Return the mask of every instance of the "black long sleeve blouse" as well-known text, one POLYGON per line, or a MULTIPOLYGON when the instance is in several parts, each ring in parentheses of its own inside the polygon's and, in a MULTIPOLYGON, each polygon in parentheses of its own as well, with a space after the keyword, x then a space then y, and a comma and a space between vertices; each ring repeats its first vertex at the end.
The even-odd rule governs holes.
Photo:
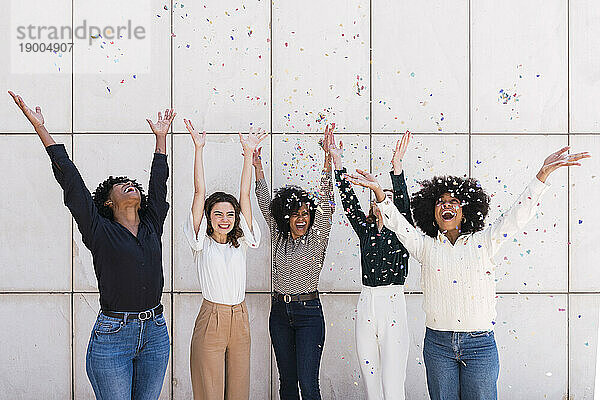
POLYGON ((162 247, 161 238, 163 231, 163 226, 169 207, 166 200, 167 190, 166 182, 169 174, 166 155, 155 153, 152 164, 148 192, 147 209, 140 212, 140 221, 137 237, 121 224, 100 215, 91 195, 73 162, 68 157, 64 145, 56 144, 46 148, 52 162, 53 174, 64 191, 64 203, 68 207, 76 222, 86 247, 91 251, 100 294, 101 310, 125 312, 140 312, 157 306, 160 302, 164 282, 162 262, 162 247))
MULTIPOLYGON (((369 223, 361 207, 351 184, 341 177, 347 169, 335 170, 336 183, 337 182, 344 211, 352 227, 357 234, 360 241, 362 280, 363 285, 368 286, 403 285, 408 273, 408 265, 409 253, 396 237, 395 233, 385 227, 379 232, 376 223, 369 223)), ((407 219, 410 223, 414 225, 410 211, 410 202, 403 173, 396 175, 390 172, 393 188, 394 203, 398 209, 407 219)))

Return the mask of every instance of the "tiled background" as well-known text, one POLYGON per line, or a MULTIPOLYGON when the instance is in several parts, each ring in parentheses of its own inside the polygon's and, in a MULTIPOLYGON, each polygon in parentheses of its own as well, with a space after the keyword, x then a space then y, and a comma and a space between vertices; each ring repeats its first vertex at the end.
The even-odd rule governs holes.
MULTIPOLYGON (((183 2, 151 0, 152 61, 148 74, 104 73, 100 63, 97 73, 71 74, 92 57, 80 47, 49 64, 46 74, 22 74, 7 62, 0 63, 0 93, 12 88, 32 104, 42 106, 49 130, 66 146, 90 188, 110 174, 128 174, 146 183, 154 142, 144 119, 171 105, 179 112, 169 143, 171 209, 163 236, 165 277, 164 300, 174 349, 161 398, 188 399, 191 395, 188 355, 192 326, 201 301, 196 274, 180 228, 191 203, 193 150, 181 117, 192 118, 197 126, 210 132, 205 161, 208 190, 238 191, 241 158, 236 133, 258 125, 273 132, 263 150, 270 186, 298 183, 315 189, 322 160, 317 141, 326 123, 334 121, 346 148, 345 165, 370 169, 386 180, 393 144, 407 128, 416 133, 404 165, 411 193, 418 189, 417 180, 437 174, 474 175, 492 195, 492 219, 514 201, 548 153, 564 145, 600 153, 600 26, 600 3, 592 0, 468 1, 331 0, 327 1, 208 0, 183 2)), ((7 95, 0 102, 0 153, 3 194, 0 206, 0 355, 0 399, 83 399, 93 397, 84 367, 85 349, 98 304, 97 288, 90 257, 65 206, 40 142, 7 95)), ((593 399, 600 290, 598 205, 600 159, 597 154, 583 166, 554 173, 540 213, 498 256, 498 320, 496 331, 501 360, 500 399, 593 399)), ((360 283, 357 240, 338 207, 321 282, 327 333, 320 383, 324 399, 361 399, 365 397, 355 354, 353 324, 360 283)), ((252 399, 276 399, 277 374, 267 332, 271 253, 268 239, 248 256, 248 297, 252 328, 252 399)), ((411 341, 407 382, 407 399, 427 399, 421 350, 424 328, 418 264, 412 263, 406 288, 411 341)), ((37 1, 36 12, 62 24, 93 12, 104 3, 77 0, 37 1)), ((10 36, 10 13, 0 14, 0 33, 10 36)), ((10 40, 0 41, 1 54, 9 54, 10 40)), ((370 194, 361 191, 361 199, 365 207, 370 194)), ((261 228, 267 229, 253 202, 261 228)))

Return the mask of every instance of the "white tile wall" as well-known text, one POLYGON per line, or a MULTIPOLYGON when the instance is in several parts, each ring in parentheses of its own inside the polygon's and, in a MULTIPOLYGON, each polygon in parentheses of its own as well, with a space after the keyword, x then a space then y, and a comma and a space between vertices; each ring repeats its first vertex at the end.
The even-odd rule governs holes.
MULTIPOLYGON (((68 291, 71 287, 71 218, 67 208, 63 204, 61 190, 53 175, 50 160, 38 137, 31 135, 2 135, 0 139, 0 156, 2 160, 4 184, 7 191, 4 197, 4 203, 0 208, 0 219, 5 228, 0 230, 0 290, 21 291, 68 291), (36 173, 22 174, 24 167, 36 173), (10 226, 17 227, 19 235, 12 229, 5 229, 10 226)), ((57 135, 56 140, 65 143, 67 152, 71 154, 71 140, 69 136, 57 135)))
POLYGON ((155 119, 158 111, 170 107, 171 82, 169 78, 171 74, 171 34, 170 11, 164 9, 165 2, 157 0, 136 3, 143 6, 132 10, 131 4, 127 2, 110 1, 98 4, 84 0, 73 0, 73 14, 76 25, 87 19, 89 23, 123 25, 127 23, 126 14, 135 26, 143 26, 146 30, 146 38, 142 40, 108 39, 100 37, 96 39, 91 47, 80 44, 74 47, 73 60, 75 73, 73 77, 73 130, 78 133, 97 132, 150 132, 146 118, 155 119), (117 66, 135 62, 129 58, 142 57, 149 58, 148 69, 120 67, 117 66), (111 15, 120 17, 107 18, 111 15))
POLYGON ((471 2, 471 46, 471 100, 472 132, 567 133, 567 84, 568 80, 567 41, 567 2, 560 0, 538 0, 523 2, 512 0, 501 2, 486 0, 471 2))
POLYGON ((0 332, 0 350, 4 356, 0 373, 0 397, 8 399, 22 399, 41 398, 58 400, 70 396, 72 380, 71 371, 72 349, 71 333, 72 329, 71 298, 70 294, 3 294, 0 306, 0 321, 3 321, 3 328, 0 332))
POLYGON ((572 135, 569 142, 575 151, 588 150, 592 153, 592 158, 587 160, 585 168, 579 167, 570 169, 570 239, 571 243, 570 250, 570 290, 575 291, 597 291, 600 286, 600 271, 597 267, 597 261, 600 256, 600 249, 597 244, 597 239, 600 235, 599 214, 596 200, 600 195, 600 161, 598 149, 600 149, 600 136, 586 135, 578 136, 572 135))
MULTIPOLYGON (((550 152, 570 143, 574 151, 589 150, 596 156, 579 167, 553 173, 538 216, 498 254, 498 320, 496 331, 501 363, 499 398, 592 399, 594 390, 600 287, 595 240, 600 234, 597 221, 599 124, 596 97, 599 65, 597 23, 600 7, 593 1, 519 1, 395 2, 388 0, 348 2, 221 1, 189 2, 151 0, 131 18, 145 20, 150 40, 148 70, 121 72, 114 65, 142 55, 142 48, 118 42, 93 49, 78 45, 71 54, 31 54, 30 62, 15 62, 14 6, 35 9, 30 23, 63 25, 111 13, 110 2, 12 0, 0 18, 0 32, 7 38, 0 45, 8 61, 0 65, 0 89, 18 91, 31 106, 41 105, 48 129, 66 146, 91 191, 110 174, 130 174, 147 187, 154 140, 145 120, 173 104, 179 113, 169 140, 169 212, 163 236, 166 304, 174 351, 161 398, 189 399, 191 392, 189 373, 189 340, 201 299, 196 272, 180 229, 189 209, 192 195, 193 148, 181 118, 191 118, 198 128, 210 131, 205 157, 207 189, 238 193, 242 157, 236 133, 257 125, 275 132, 265 143, 263 152, 268 185, 273 189, 292 182, 316 191, 323 157, 317 142, 326 123, 335 122, 346 149, 344 162, 348 169, 363 168, 378 174, 386 187, 394 143, 406 129, 416 132, 404 165, 410 194, 420 189, 417 181, 441 174, 477 177, 493 198, 489 221, 510 206, 550 152)), ((91 398, 91 389, 85 373, 85 349, 98 304, 97 286, 90 255, 64 206, 45 151, 9 96, 5 94, 0 133, 0 171, 5 187, 0 205, 0 317, 7 328, 0 333, 0 350, 6 361, 0 365, 0 398, 91 398)), ((320 283, 327 326, 327 339, 320 373, 324 398, 364 399, 354 346, 354 312, 360 285, 358 242, 339 206, 339 195, 334 188, 337 207, 327 256, 320 283)), ((264 234, 261 248, 249 252, 247 296, 252 328, 252 399, 277 398, 277 375, 268 333, 269 292, 271 287, 271 242, 252 193, 254 213, 264 234)), ((419 265, 412 260, 406 286, 411 345, 406 383, 408 399, 428 399, 421 349, 424 331, 419 265)), ((370 193, 357 189, 362 206, 367 207, 370 193)))
POLYGON ((600 88, 600 56, 596 50, 600 44, 600 28, 597 23, 600 17, 600 3, 593 0, 580 0, 569 3, 569 28, 570 32, 569 43, 569 66, 570 90, 569 94, 570 104, 570 132, 577 133, 597 133, 600 129, 600 121, 597 117, 598 101, 596 94, 600 88))
MULTIPOLYGON (((549 188, 541 200, 540 211, 514 238, 502 246, 501 250, 495 257, 497 286, 498 290, 513 291, 563 291, 567 289, 568 226, 567 177, 568 171, 564 168, 553 173, 548 179, 549 188)), ((546 156, 567 145, 567 137, 558 135, 546 136, 491 136, 476 136, 472 137, 471 158, 472 175, 480 181, 491 197, 490 210, 486 223, 490 224, 504 211, 509 209, 540 169, 546 156), (525 149, 535 149, 535 152, 524 152, 525 149)))
POLYGON ((595 376, 597 362, 598 340, 598 331, 600 304, 600 296, 596 295, 587 294, 585 295, 571 295, 569 307, 569 347, 570 351, 569 360, 569 379, 570 391, 575 399, 594 399, 594 393, 600 389, 594 386, 598 380, 595 376))
MULTIPOLYGON (((270 50, 269 25, 270 11, 269 2, 262 0, 253 0, 243 3, 233 0, 212 0, 205 2, 174 2, 173 9, 173 59, 174 71, 173 78, 174 104, 180 112, 195 121, 196 128, 217 132, 234 132, 247 130, 250 125, 268 127, 270 123, 270 50)), ((175 131, 186 132, 182 119, 175 122, 175 131)))
POLYGON ((273 85, 273 131, 278 132, 320 132, 327 123, 335 121, 340 132, 362 133, 369 131, 369 2, 364 0, 349 2, 342 0, 323 2, 316 0, 297 2, 275 0, 273 4, 272 15, 273 59, 272 63, 273 85))
POLYGON ((468 78, 468 1, 401 2, 392 0, 372 1, 372 19, 377 22, 372 27, 373 41, 372 68, 373 102, 373 132, 403 132, 408 129, 414 132, 436 133, 441 132, 453 132, 468 133, 468 78))
MULTIPOLYGON (((5 8, 0 18, 0 34, 2 38, 0 49, 4 59, 0 66, 0 92, 2 96, 0 116, 3 122, 0 132, 5 133, 34 132, 27 121, 21 117, 20 112, 7 92, 9 90, 21 95, 30 106, 41 105, 47 128, 53 132, 71 132, 72 96, 72 52, 61 53, 21 52, 21 46, 39 44, 39 40, 17 39, 17 26, 71 26, 72 15, 71 0, 58 0, 51 2, 43 0, 26 0, 22 2, 10 0, 4 3, 5 8), (38 90, 41 86, 45 90, 38 90)), ((37 30, 33 29, 33 35, 38 36, 37 30)))

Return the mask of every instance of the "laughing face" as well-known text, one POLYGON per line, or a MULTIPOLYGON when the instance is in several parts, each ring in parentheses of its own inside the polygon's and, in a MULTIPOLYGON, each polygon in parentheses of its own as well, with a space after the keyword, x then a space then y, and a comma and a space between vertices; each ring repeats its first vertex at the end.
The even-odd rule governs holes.
POLYGON ((139 206, 141 202, 141 194, 139 190, 134 186, 133 182, 127 181, 128 182, 114 184, 110 193, 109 198, 110 200, 106 202, 114 204, 121 206, 138 205, 139 206))
POLYGON ((461 201, 453 196, 449 193, 444 193, 437 202, 435 208, 435 219, 438 226, 439 230, 443 232, 455 230, 460 230, 463 217, 461 201))
POLYGON ((303 203, 301 207, 295 212, 291 214, 289 222, 290 224, 290 231, 294 239, 304 235, 307 231, 310 224, 310 213, 307 204, 303 203))
POLYGON ((222 235, 226 235, 233 230, 235 225, 236 215, 234 207, 231 203, 227 202, 219 202, 215 203, 210 212, 210 222, 215 234, 222 235))

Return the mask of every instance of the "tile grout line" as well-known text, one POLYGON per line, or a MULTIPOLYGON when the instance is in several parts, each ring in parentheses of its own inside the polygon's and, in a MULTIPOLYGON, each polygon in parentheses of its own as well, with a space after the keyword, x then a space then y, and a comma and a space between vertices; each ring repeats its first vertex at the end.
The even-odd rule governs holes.
MULTIPOLYGON (((273 36, 273 4, 274 0, 269 0, 269 34, 270 46, 269 50, 270 62, 269 78, 270 92, 269 106, 270 116, 270 133, 269 137, 270 143, 270 163, 269 167, 270 181, 270 190, 272 191, 274 182, 273 181, 273 156, 274 152, 273 131, 273 53, 274 49, 273 36)), ((269 368, 268 387, 269 399, 273 399, 273 351, 271 350, 270 337, 268 350, 269 354, 269 368)), ((273 278, 272 274, 273 270, 273 245, 271 242, 270 249, 269 287, 271 293, 273 290, 273 278)))
MULTIPOLYGON (((369 172, 373 174, 373 108, 372 110, 373 105, 372 101, 373 101, 372 71, 373 59, 373 27, 372 23, 373 5, 373 1, 369 0, 369 172)), ((373 197, 372 191, 369 191, 369 200, 371 201, 373 197)))
MULTIPOLYGON (((170 280, 170 291, 169 295, 170 301, 170 309, 171 319, 170 323, 172 339, 174 334, 174 296, 173 292, 174 270, 174 208, 171 206, 170 221, 171 219, 170 240, 170 269, 171 273, 170 280)), ((174 48, 173 44, 174 22, 174 17, 173 0, 170 0, 170 59, 171 76, 170 83, 170 102, 172 110, 174 106, 174 87, 173 83, 174 79, 173 74, 174 56, 173 58, 174 48)), ((171 133, 170 138, 171 144, 170 148, 171 156, 171 179, 170 183, 171 189, 171 205, 174 204, 174 145, 173 126, 171 126, 171 133)), ((170 390, 170 399, 174 399, 174 367, 175 363, 174 346, 174 341, 170 339, 171 362, 170 369, 171 375, 169 380, 170 390)))
MULTIPOLYGON (((71 399, 75 399, 75 356, 74 352, 75 342, 75 328, 74 301, 74 272, 75 274, 73 256, 74 256, 73 243, 74 230, 73 217, 70 218, 71 232, 71 255, 70 259, 71 267, 71 291, 70 295, 71 305, 71 399)), ((74 109, 75 105, 74 100, 74 92, 75 88, 74 83, 74 51, 72 48, 71 59, 71 126, 71 130, 70 134, 71 138, 71 153, 74 158, 74 109)), ((71 0, 71 29, 73 29, 74 23, 74 0, 71 0)), ((71 40, 74 41, 72 36, 71 40)))
POLYGON ((468 30, 467 51, 467 56, 468 62, 467 66, 468 82, 467 90, 468 90, 467 102, 468 106, 468 176, 472 178, 472 130, 471 121, 472 117, 471 112, 471 1, 467 0, 467 26, 468 30))
MULTIPOLYGON (((571 259, 570 255, 571 243, 571 207, 570 200, 571 196, 570 177, 570 168, 567 168, 567 289, 567 303, 566 307, 567 311, 566 316, 567 320, 566 329, 566 376, 567 398, 568 400, 570 397, 570 349, 570 315, 571 311, 570 304, 571 275, 570 270, 570 263, 571 259)), ((567 54, 567 145, 570 145, 570 133, 571 129, 570 124, 570 0, 567 0, 566 4, 567 22, 567 36, 566 40, 567 54)))

